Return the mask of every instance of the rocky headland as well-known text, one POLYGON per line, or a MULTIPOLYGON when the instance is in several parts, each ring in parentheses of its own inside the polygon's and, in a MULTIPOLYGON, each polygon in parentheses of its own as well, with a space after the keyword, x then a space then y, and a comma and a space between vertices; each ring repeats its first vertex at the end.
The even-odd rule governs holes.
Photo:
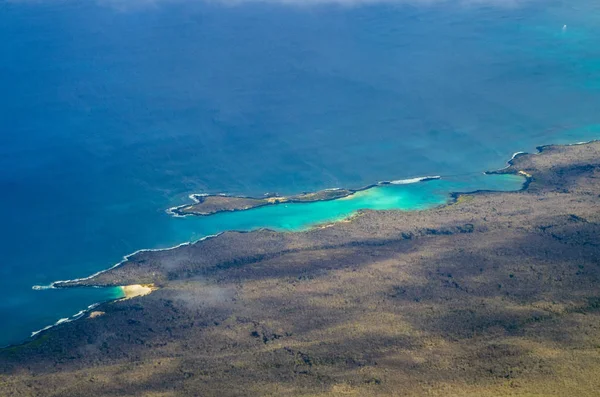
POLYGON ((312 193, 304 193, 290 196, 268 195, 262 198, 224 195, 226 194, 212 195, 193 194, 189 196, 194 202, 193 204, 180 206, 168 209, 168 212, 176 216, 186 216, 191 215, 204 216, 211 215, 222 212, 247 210, 264 206, 286 203, 304 203, 339 199, 354 194, 357 190, 341 189, 328 189, 312 193))

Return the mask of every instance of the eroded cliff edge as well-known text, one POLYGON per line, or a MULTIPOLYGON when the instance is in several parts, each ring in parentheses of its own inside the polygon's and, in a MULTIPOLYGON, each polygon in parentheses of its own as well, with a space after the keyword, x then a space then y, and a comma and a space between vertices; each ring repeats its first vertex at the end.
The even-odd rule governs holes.
POLYGON ((211 239, 165 251, 136 253, 120 266, 91 278, 60 286, 153 284, 161 288, 147 296, 101 305, 104 315, 58 326, 28 344, 0 351, 0 389, 8 395, 154 394, 171 395, 439 395, 593 395, 600 387, 600 210, 600 143, 543 147, 540 154, 517 156, 503 172, 522 172, 531 176, 526 190, 510 193, 485 192, 457 197, 454 204, 423 212, 363 211, 351 221, 297 233, 280 233, 264 230, 247 233, 228 232, 211 239))

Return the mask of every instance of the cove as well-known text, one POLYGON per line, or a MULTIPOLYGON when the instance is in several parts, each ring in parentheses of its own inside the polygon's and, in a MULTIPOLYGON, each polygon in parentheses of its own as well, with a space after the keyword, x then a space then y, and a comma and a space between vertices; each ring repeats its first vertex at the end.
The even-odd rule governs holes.
MULTIPOLYGON (((340 199, 302 203, 285 203, 242 211, 224 212, 206 216, 171 217, 173 222, 178 223, 177 227, 179 239, 178 244, 195 241, 208 236, 231 230, 248 231, 264 228, 280 231, 291 232, 301 231, 324 224, 347 219, 361 210, 392 210, 411 211, 424 210, 446 204, 451 199, 451 193, 486 190, 501 191, 514 191, 522 188, 525 178, 519 175, 503 174, 479 175, 451 177, 406 184, 394 184, 376 185, 340 199)), ((90 302, 88 309, 100 302, 123 298, 123 291, 119 288, 90 288, 56 289, 34 286, 35 290, 52 298, 60 300, 65 308, 69 302, 75 302, 79 305, 84 302, 90 302)), ((73 315, 60 318, 55 324, 76 320, 87 314, 84 307, 73 315)), ((34 335, 52 326, 48 325, 32 333, 34 335)))
POLYGON ((452 192, 468 192, 480 190, 509 191, 519 190, 523 185, 524 177, 516 175, 493 175, 474 175, 469 178, 444 178, 409 184, 389 184, 371 187, 357 192, 347 197, 331 200, 306 203, 284 203, 242 211, 226 212, 202 217, 190 216, 179 219, 185 227, 195 231, 195 237, 198 230, 203 230, 204 235, 216 234, 228 230, 248 231, 263 228, 281 231, 300 231, 324 223, 342 220, 351 216, 359 210, 399 210, 408 211, 423 210, 446 204, 452 192))

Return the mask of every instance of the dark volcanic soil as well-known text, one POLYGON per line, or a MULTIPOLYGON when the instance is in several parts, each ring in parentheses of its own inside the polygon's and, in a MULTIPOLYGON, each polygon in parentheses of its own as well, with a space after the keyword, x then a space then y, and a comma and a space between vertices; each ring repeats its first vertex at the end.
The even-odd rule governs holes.
POLYGON ((599 396, 600 382, 600 142, 583 145, 545 147, 540 155, 518 156, 506 172, 523 172, 532 175, 527 189, 521 192, 462 195, 451 205, 421 212, 365 211, 351 221, 299 233, 278 233, 266 230, 248 233, 226 233, 205 241, 167 251, 138 253, 123 265, 85 281, 61 286, 153 283, 161 288, 149 295, 99 306, 104 315, 54 327, 29 343, 0 351, 0 396, 148 395, 153 396, 318 396, 599 396))

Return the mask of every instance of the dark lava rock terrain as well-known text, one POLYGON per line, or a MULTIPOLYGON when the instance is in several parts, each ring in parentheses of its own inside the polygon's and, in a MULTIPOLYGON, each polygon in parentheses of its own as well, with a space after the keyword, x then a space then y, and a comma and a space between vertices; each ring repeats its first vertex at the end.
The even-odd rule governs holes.
POLYGON ((504 172, 530 174, 528 186, 520 192, 502 193, 486 192, 458 195, 452 204, 423 212, 363 211, 351 220, 296 233, 281 233, 265 230, 247 233, 228 232, 211 239, 170 250, 137 253, 121 266, 83 281, 62 284, 58 286, 152 284, 160 289, 146 296, 103 304, 95 309, 105 314, 57 326, 24 344, 0 350, 0 395, 5 396, 436 396, 599 396, 600 382, 600 142, 574 146, 547 146, 539 154, 518 156, 504 172))

